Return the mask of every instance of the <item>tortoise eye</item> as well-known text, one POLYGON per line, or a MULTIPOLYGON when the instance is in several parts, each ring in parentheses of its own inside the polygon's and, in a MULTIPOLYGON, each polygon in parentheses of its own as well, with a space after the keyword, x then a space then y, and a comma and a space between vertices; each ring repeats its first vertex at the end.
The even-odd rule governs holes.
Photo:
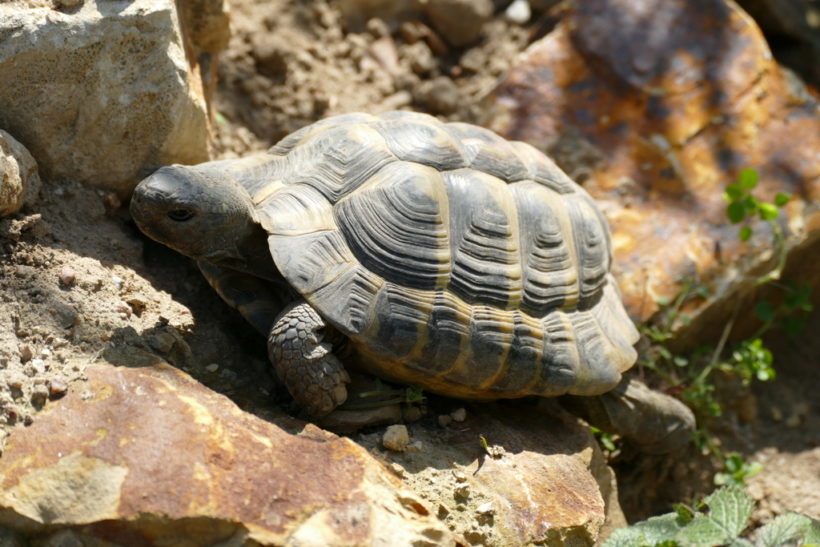
POLYGON ((192 211, 187 209, 176 209, 168 212, 168 217, 172 220, 179 222, 183 222, 188 220, 192 218, 196 214, 192 211))

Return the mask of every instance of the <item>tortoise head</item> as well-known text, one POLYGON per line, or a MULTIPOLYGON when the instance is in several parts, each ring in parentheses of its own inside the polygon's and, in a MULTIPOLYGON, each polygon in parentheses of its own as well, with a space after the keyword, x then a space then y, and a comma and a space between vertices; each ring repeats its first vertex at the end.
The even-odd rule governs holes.
POLYGON ((223 169, 211 162, 197 166, 172 165, 160 168, 137 185, 131 200, 130 212, 139 229, 153 239, 191 258, 230 267, 232 262, 244 260, 243 249, 246 239, 256 237, 260 229, 254 220, 253 206, 247 191, 223 169))

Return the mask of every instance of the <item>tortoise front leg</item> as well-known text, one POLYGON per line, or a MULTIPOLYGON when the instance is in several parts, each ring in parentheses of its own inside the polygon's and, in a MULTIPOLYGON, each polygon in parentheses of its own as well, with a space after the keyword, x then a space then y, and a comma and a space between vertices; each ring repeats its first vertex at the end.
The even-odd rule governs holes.
POLYGON ((279 377, 295 400, 311 417, 316 418, 327 415, 347 399, 347 385, 350 379, 342 364, 331 351, 331 345, 323 341, 326 324, 316 311, 305 301, 298 301, 285 308, 275 321, 268 340, 269 355, 279 377))
POLYGON ((295 298, 290 288, 283 282, 279 283, 261 278, 239 271, 221 267, 199 260, 197 264, 204 277, 226 303, 239 311, 242 316, 263 336, 267 336, 276 318, 288 303, 292 302, 295 298))

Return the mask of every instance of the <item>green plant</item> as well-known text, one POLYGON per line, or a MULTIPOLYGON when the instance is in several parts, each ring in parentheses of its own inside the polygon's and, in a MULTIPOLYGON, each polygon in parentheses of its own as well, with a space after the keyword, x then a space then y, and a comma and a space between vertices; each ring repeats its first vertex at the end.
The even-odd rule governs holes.
POLYGON ((616 444, 619 439, 618 436, 603 431, 596 427, 590 425, 590 429, 598 442, 603 448, 611 453, 615 452, 618 448, 616 444))
POLYGON ((714 481, 717 486, 730 485, 743 486, 746 480, 758 474, 762 469, 762 465, 758 462, 746 462, 741 454, 732 452, 725 455, 723 465, 725 471, 716 473, 714 481))
POLYGON ((604 547, 638 546, 669 547, 683 546, 704 547, 723 545, 739 546, 776 547, 792 543, 810 544, 820 542, 820 522, 798 513, 787 513, 779 516, 758 530, 756 541, 752 542, 740 536, 748 525, 754 505, 752 498, 739 486, 725 486, 712 493, 693 508, 677 505, 674 512, 658 516, 614 531, 604 543, 604 547))
POLYGON ((757 283, 763 283, 774 279, 778 279, 785 263, 786 253, 785 237, 781 226, 778 222, 779 209, 786 205, 792 197, 788 193, 776 193, 773 203, 758 200, 750 193, 756 188, 759 178, 758 172, 750 167, 740 171, 735 182, 727 185, 723 198, 727 201, 726 214, 730 222, 734 224, 743 224, 739 231, 739 238, 744 242, 749 240, 753 233, 752 221, 756 216, 769 224, 771 228, 778 258, 777 265, 774 270, 759 279, 757 283))

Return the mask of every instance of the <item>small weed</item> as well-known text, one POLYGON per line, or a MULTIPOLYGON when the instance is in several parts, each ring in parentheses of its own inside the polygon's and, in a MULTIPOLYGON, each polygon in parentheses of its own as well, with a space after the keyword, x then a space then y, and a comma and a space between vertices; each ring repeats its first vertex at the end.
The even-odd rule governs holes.
POLYGON ((726 215, 731 224, 743 224, 740 229, 738 235, 741 241, 748 241, 753 234, 752 221, 756 216, 770 225, 778 258, 777 268, 758 279, 758 283, 764 283, 774 279, 778 279, 785 263, 786 253, 785 236, 782 228, 778 221, 779 209, 786 205, 792 197, 786 193, 777 193, 772 203, 759 200, 750 193, 756 188, 759 180, 758 172, 750 168, 741 170, 735 182, 727 185, 723 198, 727 201, 726 215))
POLYGON ((724 459, 724 466, 725 471, 717 473, 714 478, 715 485, 720 486, 729 485, 744 486, 746 479, 750 478, 756 475, 761 471, 763 466, 758 462, 746 462, 740 453, 731 452, 726 455, 724 459))

